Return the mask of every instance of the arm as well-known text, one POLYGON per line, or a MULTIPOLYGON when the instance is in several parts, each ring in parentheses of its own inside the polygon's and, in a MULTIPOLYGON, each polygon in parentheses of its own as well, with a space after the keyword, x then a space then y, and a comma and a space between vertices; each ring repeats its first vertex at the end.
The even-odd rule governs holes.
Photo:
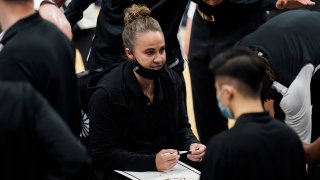
POLYGON ((67 127, 67 126, 64 122, 50 106, 44 99, 43 97, 27 84, 23 84, 24 92, 25 94, 24 99, 24 103, 28 109, 26 112, 29 126, 32 130, 31 132, 44 150, 45 154, 49 157, 50 162, 50 169, 45 176, 52 178, 65 179, 63 178, 77 177, 80 173, 84 173, 89 163, 89 159, 85 149, 77 139, 71 132, 67 127))
POLYGON ((192 0, 195 2, 200 6, 201 10, 209 14, 222 7, 233 8, 260 8, 265 10, 269 10, 289 8, 296 8, 304 6, 312 6, 316 4, 313 1, 309 0, 192 0))
POLYGON ((72 38, 72 30, 71 26, 72 26, 80 20, 83 16, 83 11, 88 8, 88 6, 92 3, 96 1, 94 0, 72 0, 65 11, 65 16, 59 8, 60 6, 64 4, 66 0, 45 0, 40 6, 39 11, 42 17, 56 25, 61 31, 65 33, 67 37, 71 40, 72 38))
POLYGON ((303 142, 303 146, 305 153, 306 158, 308 163, 315 163, 320 162, 320 136, 317 140, 310 144, 308 143, 303 142))
POLYGON ((72 26, 74 26, 77 22, 83 18, 83 13, 90 5, 96 1, 97 0, 72 0, 68 5, 64 13, 66 17, 72 26))
MULTIPOLYGON (((41 3, 40 7, 39 8, 39 12, 42 17, 55 25, 71 40, 73 35, 72 36, 72 31, 70 23, 68 21, 65 16, 59 8, 61 5, 59 6, 54 4, 54 3, 54 1, 43 1, 46 2, 53 2, 53 3, 41 3)), ((60 2, 57 3, 61 3, 63 1, 56 0, 60 2)))
POLYGON ((314 6, 315 4, 316 3, 310 0, 277 0, 276 5, 276 6, 278 9, 291 8, 296 8, 304 6, 314 6))
POLYGON ((140 171, 149 171, 147 170, 156 171, 155 159, 156 155, 151 155, 134 153, 121 148, 121 141, 126 123, 122 123, 127 119, 120 119, 116 117, 115 112, 117 111, 121 111, 121 108, 128 108, 123 106, 111 104, 109 101, 108 95, 106 91, 102 89, 98 89, 91 97, 89 106, 90 112, 90 132, 90 151, 92 158, 94 166, 99 169, 103 171, 121 170, 140 171))
MULTIPOLYGON (((276 8, 276 0, 192 0, 197 3, 201 9, 203 11, 209 14, 216 11, 216 10, 220 10, 226 8, 244 8, 248 9, 249 8, 253 8, 257 9, 259 8, 267 10, 272 10, 276 8)), ((296 1, 300 1, 298 0, 293 0, 296 1)))
POLYGON ((228 2, 239 5, 251 5, 259 8, 263 8, 267 10, 272 10, 268 8, 276 9, 275 8, 279 9, 290 8, 296 8, 304 6, 312 6, 316 3, 310 0, 239 0, 241 1, 235 0, 225 0, 228 2))

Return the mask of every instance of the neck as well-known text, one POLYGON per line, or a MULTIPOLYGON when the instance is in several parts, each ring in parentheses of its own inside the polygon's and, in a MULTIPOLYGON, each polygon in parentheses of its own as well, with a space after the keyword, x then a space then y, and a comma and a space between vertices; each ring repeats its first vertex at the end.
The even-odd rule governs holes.
POLYGON ((154 80, 152 80, 144 78, 135 72, 134 73, 138 81, 141 88, 144 93, 147 91, 149 94, 147 95, 149 95, 153 94, 154 88, 154 80))
POLYGON ((261 99, 255 99, 241 98, 237 99, 239 100, 235 100, 235 101, 233 104, 234 107, 230 107, 233 109, 234 109, 233 114, 235 119, 236 119, 243 114, 250 113, 255 113, 264 112, 264 109, 262 104, 260 100, 261 99))
POLYGON ((0 0, 0 6, 2 6, 0 14, 0 21, 3 31, 5 31, 7 30, 18 21, 28 16, 29 16, 36 12, 35 11, 33 7, 33 1, 19 4, 17 3, 6 3, 2 1, 2 3, 0 0))

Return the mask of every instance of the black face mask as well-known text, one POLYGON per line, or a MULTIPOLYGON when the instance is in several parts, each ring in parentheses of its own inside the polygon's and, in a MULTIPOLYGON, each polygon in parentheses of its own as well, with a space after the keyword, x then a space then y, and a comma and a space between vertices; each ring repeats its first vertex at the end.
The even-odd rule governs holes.
POLYGON ((159 77, 163 69, 163 66, 160 70, 156 70, 148 69, 144 68, 143 66, 139 64, 137 60, 136 60, 131 63, 132 70, 136 72, 138 74, 144 78, 148 79, 152 80, 150 79, 154 79, 158 77, 159 77))

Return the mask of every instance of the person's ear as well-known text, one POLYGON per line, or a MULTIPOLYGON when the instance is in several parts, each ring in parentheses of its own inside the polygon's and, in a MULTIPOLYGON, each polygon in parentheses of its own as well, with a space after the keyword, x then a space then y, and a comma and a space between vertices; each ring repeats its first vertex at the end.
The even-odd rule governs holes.
POLYGON ((129 48, 125 48, 125 52, 128 58, 132 61, 134 60, 134 56, 129 48))
POLYGON ((234 92, 234 88, 230 85, 223 85, 221 89, 221 90, 225 91, 223 92, 227 94, 224 94, 227 96, 229 100, 232 98, 233 98, 234 92))

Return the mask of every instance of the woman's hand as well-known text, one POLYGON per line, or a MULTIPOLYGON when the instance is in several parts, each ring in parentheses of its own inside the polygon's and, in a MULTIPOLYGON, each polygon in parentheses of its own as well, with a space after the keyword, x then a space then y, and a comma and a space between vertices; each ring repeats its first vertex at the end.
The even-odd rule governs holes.
POLYGON ((190 152, 192 152, 187 155, 188 159, 190 159, 192 161, 197 162, 201 162, 203 158, 203 157, 205 154, 206 146, 202 144, 196 143, 194 143, 190 145, 190 152))
POLYGON ((156 167, 158 171, 167 171, 172 169, 176 164, 180 157, 180 156, 177 151, 178 150, 170 149, 162 149, 156 156, 156 167))

